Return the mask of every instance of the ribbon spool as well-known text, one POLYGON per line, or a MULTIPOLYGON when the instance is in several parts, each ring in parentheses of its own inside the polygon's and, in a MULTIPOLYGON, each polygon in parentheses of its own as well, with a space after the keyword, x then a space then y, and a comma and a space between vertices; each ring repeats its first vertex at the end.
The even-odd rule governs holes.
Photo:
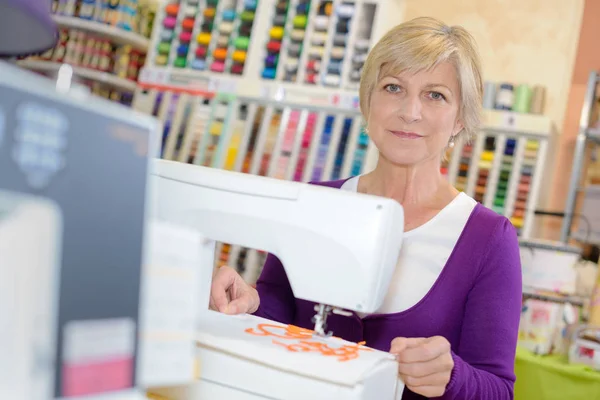
POLYGON ((496 98, 496 87, 495 83, 491 82, 485 82, 484 86, 483 101, 483 108, 486 109, 493 109, 495 108, 496 98))
POLYGON ((242 64, 245 62, 246 58, 246 52, 244 51, 237 50, 233 52, 232 59, 234 62, 242 64))
POLYGON ((267 45, 267 50, 274 53, 278 53, 281 49, 281 42, 271 40, 267 45))
POLYGON ((514 89, 512 84, 505 83, 500 85, 496 98, 495 108, 499 110, 511 110, 513 105, 514 97, 514 89))
POLYGON ((320 69, 320 61, 316 60, 310 60, 307 64, 307 70, 314 71, 319 71, 320 69))
POLYGON ((180 42, 184 43, 188 43, 191 41, 192 37, 192 33, 189 31, 185 32, 181 32, 181 33, 179 37, 180 42))
POLYGON ((530 112, 532 96, 533 92, 529 86, 524 84, 522 84, 516 87, 514 98, 514 102, 513 105, 512 110, 519 113, 528 113, 530 112))
POLYGON ((254 19, 255 15, 253 11, 246 10, 241 13, 241 18, 240 16, 241 21, 246 22, 252 22, 254 19))
POLYGON ((185 44, 180 44, 177 49, 177 56, 180 57, 186 57, 189 50, 189 45, 185 44))
POLYGON ((222 61, 226 59, 227 55, 227 49, 222 48, 218 48, 214 50, 213 54, 213 58, 217 60, 222 61))
POLYGON ((544 109, 545 95, 545 88, 536 84, 533 89, 531 104, 530 113, 539 115, 543 114, 544 109))
POLYGON ((265 66, 268 67, 274 68, 276 65, 278 61, 278 55, 274 55, 272 53, 270 56, 269 54, 265 60, 265 66))

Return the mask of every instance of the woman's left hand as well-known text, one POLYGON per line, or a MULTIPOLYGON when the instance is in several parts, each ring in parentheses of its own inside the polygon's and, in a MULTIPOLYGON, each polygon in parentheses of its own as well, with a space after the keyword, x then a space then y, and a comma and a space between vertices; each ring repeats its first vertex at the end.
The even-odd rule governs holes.
POLYGON ((399 364, 398 373, 404 384, 412 391, 426 397, 437 397, 443 395, 450 380, 452 371, 454 367, 454 362, 451 353, 451 347, 449 342, 444 337, 438 336, 427 338, 405 338, 399 337, 394 339, 391 344, 390 353, 395 354, 399 364))

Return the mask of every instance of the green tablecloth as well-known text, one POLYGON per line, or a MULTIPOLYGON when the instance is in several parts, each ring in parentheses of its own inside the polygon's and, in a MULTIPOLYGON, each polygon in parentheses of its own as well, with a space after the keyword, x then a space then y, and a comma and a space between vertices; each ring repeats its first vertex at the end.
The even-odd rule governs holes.
POLYGON ((600 372, 584 366, 568 364, 566 358, 558 356, 539 356, 521 348, 517 348, 516 367, 515 369, 517 378, 515 386, 515 400, 600 400, 600 372))

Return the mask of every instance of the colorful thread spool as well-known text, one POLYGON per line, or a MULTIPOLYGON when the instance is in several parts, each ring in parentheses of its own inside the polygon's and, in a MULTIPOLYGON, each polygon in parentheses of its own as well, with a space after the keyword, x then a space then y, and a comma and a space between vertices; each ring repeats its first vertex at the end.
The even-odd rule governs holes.
POLYGON ((317 31, 327 31, 329 23, 329 18, 326 16, 316 16, 313 21, 314 25, 314 29, 317 31))
POLYGON ((223 22, 225 23, 221 23, 219 27, 219 32, 222 34, 226 35, 230 35, 232 32, 234 27, 233 23, 229 22, 223 22))
POLYGON ((158 44, 157 50, 160 55, 168 55, 170 52, 171 47, 171 43, 166 42, 162 42, 158 44))
POLYGON ((246 10, 241 13, 241 21, 246 22, 251 22, 254 20, 255 14, 253 11, 246 10))
POLYGON ((174 62, 174 66, 178 68, 185 68, 186 66, 186 58, 184 57, 177 57, 174 62))
POLYGON ((355 49, 362 52, 364 51, 368 51, 369 49, 369 40, 367 39, 358 39, 355 43, 355 49))
POLYGON ((497 93, 495 105, 495 108, 499 110, 511 110, 513 105, 514 97, 514 88, 512 84, 505 83, 501 84, 497 93))
POLYGON ((296 15, 293 20, 293 24, 294 28, 299 29, 303 29, 306 27, 307 23, 307 16, 305 15, 296 15))
POLYGON ((207 18, 211 19, 215 17, 216 13, 216 9, 214 8, 206 8, 203 13, 205 18, 207 18))
POLYGON ((236 49, 243 50, 247 50, 249 46, 249 41, 251 40, 247 37, 237 37, 235 40, 234 45, 236 49))
POLYGON ((174 35, 174 31, 169 29, 164 29, 160 34, 160 36, 159 37, 161 41, 170 41, 172 40, 174 35))
POLYGON ((483 101, 483 105, 482 105, 484 109, 493 109, 495 108, 496 98, 496 84, 492 82, 485 82, 484 87, 483 101))
POLYGON ((227 49, 225 48, 218 48, 214 50, 213 54, 213 58, 221 61, 226 59, 227 55, 227 49))
POLYGON ((205 70, 206 68, 206 63, 205 61, 200 59, 195 59, 197 60, 193 60, 191 64, 191 68, 197 70, 205 70))
POLYGON ((246 52, 244 51, 237 50, 233 52, 232 58, 234 62, 242 64, 245 62, 246 58, 246 52))
POLYGON ((223 21, 225 21, 229 22, 234 20, 236 15, 235 10, 229 9, 223 11, 221 16, 223 21))
POLYGON ((192 37, 192 32, 186 31, 188 32, 181 32, 179 38, 180 42, 187 43, 188 43, 191 41, 192 37))
POLYGON ((166 17, 163 21, 163 27, 169 30, 171 30, 175 28, 177 19, 173 17, 166 17))
POLYGON ((233 74, 240 75, 243 73, 244 65, 242 64, 233 64, 230 72, 233 74))
POLYGON ((223 36, 223 35, 219 37, 217 41, 217 46, 222 47, 227 47, 229 43, 229 36, 223 36))
POLYGON ((291 32, 290 36, 292 40, 297 41, 301 41, 304 39, 305 35, 305 31, 297 29, 295 29, 291 32))
POLYGON ((275 26, 276 27, 272 27, 270 31, 270 37, 275 40, 280 40, 283 38, 284 32, 284 28, 275 26))
POLYGON ((177 56, 180 57, 184 58, 186 57, 189 50, 189 45, 185 44, 180 44, 177 49, 177 56))
POLYGON ((214 72, 224 72, 225 68, 225 63, 221 61, 217 61, 213 62, 210 69, 214 72))
POLYGON ((244 8, 248 10, 252 10, 252 11, 256 10, 257 6, 257 0, 245 0, 244 3, 244 8))
POLYGON ((195 22, 194 19, 187 18, 182 21, 182 29, 186 31, 190 31, 191 32, 193 30, 195 22))
POLYGON ((278 15, 274 17, 273 22, 273 26, 284 26, 286 21, 286 16, 284 15, 278 15))
POLYGON ((198 9, 195 5, 193 5, 188 2, 188 5, 185 7, 184 16, 187 18, 195 19, 198 9))
POLYGON ((331 51, 330 55, 332 59, 340 60, 344 58, 345 50, 345 48, 343 47, 335 47, 331 49, 331 51))
POLYGON ((264 68, 262 72, 262 77, 266 79, 274 79, 276 75, 276 70, 273 68, 264 68))
POLYGON ((337 15, 342 18, 351 18, 354 14, 355 8, 353 5, 349 4, 342 4, 337 7, 337 15))
POLYGON ((207 53, 207 47, 202 46, 198 46, 195 53, 197 58, 205 58, 207 53))
POLYGON ((347 35, 341 34, 335 34, 333 42, 334 46, 345 46, 347 42, 347 35))
POLYGON ((268 51, 273 52, 279 52, 281 48, 281 42, 275 41, 270 41, 267 45, 267 47, 268 51))
POLYGON ((531 105, 531 101, 533 92, 529 86, 525 84, 522 84, 517 87, 515 91, 514 102, 512 110, 519 113, 529 113, 531 105))
POLYGON ((199 34, 198 33, 197 40, 198 44, 208 46, 210 43, 211 38, 211 34, 209 33, 203 32, 199 34))
POLYGON ((165 8, 165 12, 167 16, 171 17, 175 17, 178 15, 179 9, 179 4, 177 3, 170 3, 172 4, 168 4, 165 8))

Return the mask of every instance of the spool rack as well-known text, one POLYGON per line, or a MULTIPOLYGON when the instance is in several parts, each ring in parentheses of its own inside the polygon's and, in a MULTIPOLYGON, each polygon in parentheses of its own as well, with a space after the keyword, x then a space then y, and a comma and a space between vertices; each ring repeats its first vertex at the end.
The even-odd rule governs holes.
POLYGON ((454 186, 480 202, 485 206, 510 219, 521 239, 530 239, 532 234, 534 214, 540 191, 548 147, 553 134, 551 121, 545 116, 490 110, 484 110, 484 123, 481 133, 468 143, 463 140, 458 141, 442 167, 442 171, 454 186))

